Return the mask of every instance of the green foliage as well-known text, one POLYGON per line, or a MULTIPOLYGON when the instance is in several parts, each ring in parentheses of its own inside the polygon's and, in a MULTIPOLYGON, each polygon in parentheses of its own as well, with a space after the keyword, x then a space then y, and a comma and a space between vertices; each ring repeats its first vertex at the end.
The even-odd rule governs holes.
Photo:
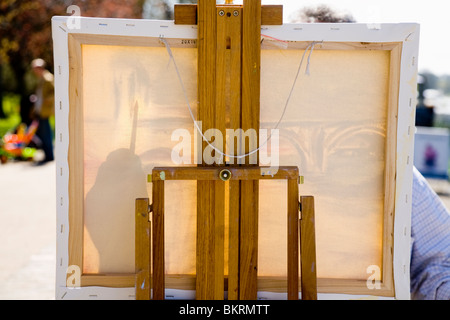
POLYGON ((3 108, 6 115, 6 119, 0 119, 0 137, 2 137, 8 132, 14 129, 21 121, 19 113, 19 104, 20 98, 18 95, 14 95, 8 94, 3 97, 3 108))

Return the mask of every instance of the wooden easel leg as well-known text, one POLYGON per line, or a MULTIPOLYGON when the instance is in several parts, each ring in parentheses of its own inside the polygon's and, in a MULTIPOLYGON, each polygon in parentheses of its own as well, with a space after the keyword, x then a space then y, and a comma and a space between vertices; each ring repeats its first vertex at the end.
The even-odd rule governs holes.
POLYGON ((151 285, 150 281, 151 251, 151 223, 149 220, 149 201, 148 197, 143 199, 136 199, 135 206, 135 256, 136 290, 136 300, 150 300, 151 296, 151 285))
MULTIPOLYGON (((196 272, 197 276, 196 283, 196 300, 223 299, 223 281, 224 275, 223 260, 223 237, 216 238, 216 230, 220 229, 223 209, 218 206, 224 203, 221 199, 225 196, 220 186, 213 181, 197 181, 197 233, 196 272), (215 201, 220 202, 216 206, 215 201), (222 258, 218 258, 221 253, 222 258)), ((220 130, 220 121, 215 121, 222 119, 224 110, 221 106, 216 111, 217 79, 216 71, 217 55, 217 10, 215 1, 203 0, 198 0, 197 10, 198 20, 198 106, 197 112, 198 121, 202 121, 202 127, 204 131, 214 128, 220 130)), ((207 145, 204 141, 201 150, 203 151, 207 145)), ((207 166, 204 161, 200 166, 207 166)))
POLYGON ((259 199, 258 195, 259 187, 259 182, 255 180, 246 181, 244 179, 241 183, 241 191, 240 240, 240 250, 239 297, 240 300, 257 300, 257 280, 258 248, 258 205, 259 199))
POLYGON ((163 300, 165 297, 165 287, 164 278, 165 280, 164 268, 165 264, 164 259, 164 181, 153 181, 153 284, 153 300, 163 300))
POLYGON ((298 296, 299 290, 298 286, 299 278, 299 208, 298 181, 291 178, 288 182, 288 300, 298 300, 298 296))
POLYGON ((214 242, 214 262, 213 264, 214 272, 213 276, 214 280, 214 292, 211 298, 215 300, 224 300, 224 248, 225 218, 225 182, 221 181, 214 181, 214 194, 215 198, 214 203, 214 230, 213 234, 214 242))
POLYGON ((302 300, 317 300, 317 287, 316 264, 315 228, 314 201, 314 197, 310 196, 300 196, 301 208, 300 235, 301 275, 301 292, 302 300))
POLYGON ((239 300, 239 266, 240 238, 239 228, 240 222, 240 181, 229 181, 229 248, 228 271, 228 300, 239 300))
POLYGON ((224 299, 224 216, 225 196, 224 181, 198 181, 197 184, 197 242, 196 265, 197 263, 196 296, 196 300, 220 300, 224 299))
POLYGON ((210 223, 209 219, 211 202, 209 197, 210 193, 211 183, 210 181, 197 181, 197 224, 196 269, 196 300, 207 300, 207 290, 208 268, 208 252, 211 251, 209 238, 209 229, 210 223))
MULTIPOLYGON (((260 67, 261 63, 260 59, 261 15, 261 0, 244 0, 242 12, 242 79, 241 83, 242 87, 241 93, 241 127, 244 132, 248 130, 255 130, 258 138, 260 125, 259 121, 260 117, 260 67)), ((243 180, 241 183, 241 197, 240 201, 241 205, 240 248, 240 272, 239 299, 244 300, 257 300, 258 249, 258 213, 259 191, 259 180, 247 181, 243 180)), ((245 158, 243 166, 254 165, 251 160, 251 156, 245 158)), ((249 143, 244 148, 246 153, 252 151, 249 143)), ((259 163, 259 154, 257 158, 256 163, 259 163)))

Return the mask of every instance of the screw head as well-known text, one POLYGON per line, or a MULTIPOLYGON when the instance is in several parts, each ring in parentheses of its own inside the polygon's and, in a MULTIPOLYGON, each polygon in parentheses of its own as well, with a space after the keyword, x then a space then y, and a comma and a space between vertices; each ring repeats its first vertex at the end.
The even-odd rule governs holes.
POLYGON ((220 171, 219 176, 222 181, 226 181, 230 179, 231 177, 231 171, 228 170, 228 169, 224 169, 220 171))
POLYGON ((233 14, 235 17, 239 15, 239 11, 235 10, 233 13, 233 14))
POLYGON ((219 13, 220 16, 224 16, 225 13, 224 10, 220 10, 219 13))

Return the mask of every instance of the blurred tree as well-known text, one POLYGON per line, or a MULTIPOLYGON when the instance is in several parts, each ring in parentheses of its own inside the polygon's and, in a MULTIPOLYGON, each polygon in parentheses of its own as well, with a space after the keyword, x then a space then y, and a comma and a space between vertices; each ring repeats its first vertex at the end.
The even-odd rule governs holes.
POLYGON ((332 9, 326 5, 319 5, 316 7, 306 7, 297 13, 293 15, 292 22, 297 23, 351 23, 356 22, 352 15, 347 13, 341 13, 336 11, 332 9))
POLYGON ((3 76, 2 78, 3 71, 2 64, 0 64, 0 119, 6 118, 6 116, 3 109, 3 76))
POLYGON ((145 0, 143 18, 149 19, 168 20, 173 20, 173 5, 176 3, 197 3, 197 0, 145 0))
POLYGON ((439 83, 439 77, 431 72, 425 70, 421 72, 421 76, 425 78, 426 80, 424 90, 429 89, 438 89, 439 83))
MULTIPOLYGON (((40 10, 41 4, 37 1, 29 1, 1 0, 0 5, 0 64, 4 65, 9 64, 17 81, 16 91, 21 97, 21 109, 29 109, 29 102, 26 101, 28 94, 25 82, 25 74, 27 65, 35 53, 41 56, 48 61, 48 56, 43 55, 43 52, 35 52, 42 50, 44 46, 35 47, 31 30, 36 24, 37 17, 40 18, 40 10)), ((41 36, 43 24, 37 26, 33 33, 41 36)))
MULTIPOLYGON (((26 123, 30 104, 28 97, 34 88, 26 79, 26 74, 29 69, 30 62, 35 58, 43 58, 48 64, 49 70, 53 71, 53 53, 51 29, 51 18, 56 15, 63 16, 67 15, 67 7, 73 4, 79 7, 82 16, 108 17, 115 18, 142 18, 144 0, 112 0, 106 1, 96 0, 0 0, 0 66, 9 65, 16 80, 17 85, 14 91, 21 96, 21 112, 22 120, 26 123)), ((0 91, 4 91, 1 86, 0 91)))

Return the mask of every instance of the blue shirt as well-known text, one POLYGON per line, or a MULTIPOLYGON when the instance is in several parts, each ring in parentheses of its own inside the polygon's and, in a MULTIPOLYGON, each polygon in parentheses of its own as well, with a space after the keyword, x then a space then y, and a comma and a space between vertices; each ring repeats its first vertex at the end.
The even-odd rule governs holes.
POLYGON ((411 299, 437 300, 450 300, 450 214, 438 196, 431 188, 425 179, 416 168, 414 168, 413 177, 412 208, 412 226, 411 235, 413 242, 412 248, 410 269, 411 273, 411 299))

